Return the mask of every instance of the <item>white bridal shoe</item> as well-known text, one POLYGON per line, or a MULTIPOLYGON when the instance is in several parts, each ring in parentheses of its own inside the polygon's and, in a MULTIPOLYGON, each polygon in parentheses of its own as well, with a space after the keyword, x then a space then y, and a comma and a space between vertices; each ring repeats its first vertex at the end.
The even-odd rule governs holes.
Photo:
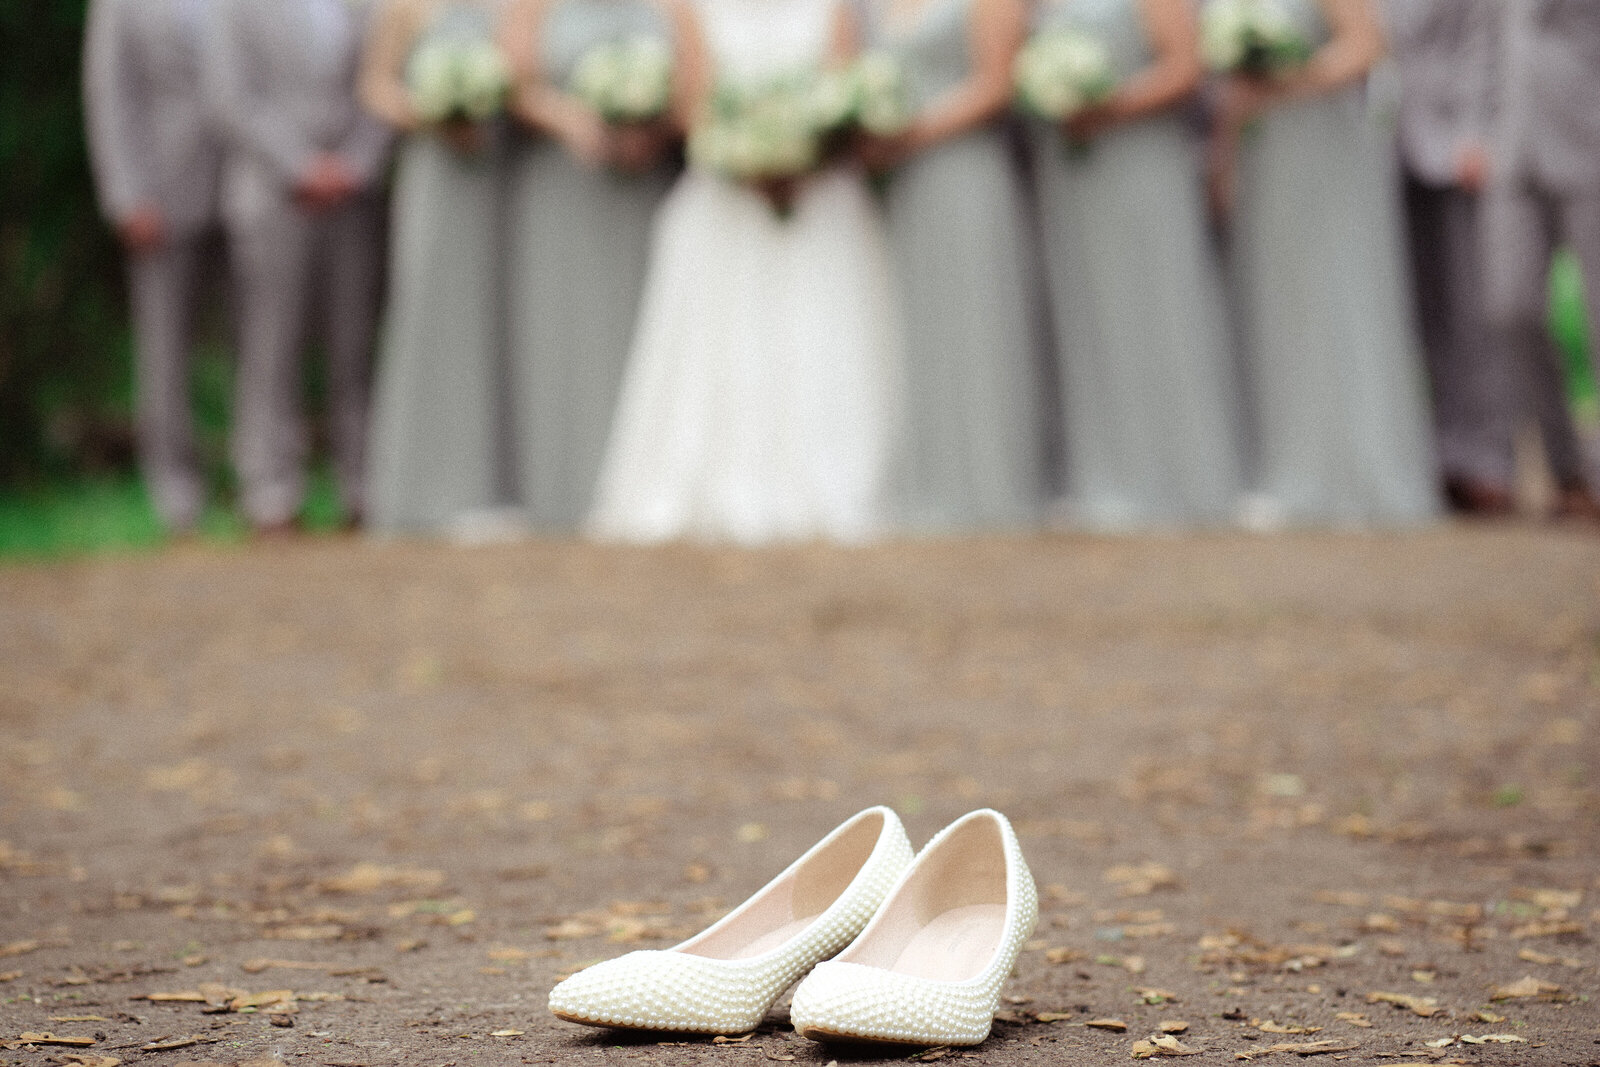
POLYGON ((913 851, 899 818, 889 808, 871 807, 846 821, 735 910, 698 935, 668 950, 640 950, 594 965, 558 983, 549 995, 549 1009, 561 1019, 590 1025, 643 1030, 725 1034, 753 1031, 779 996, 811 968, 849 943, 867 924, 912 859, 913 851))
POLYGON ((916 858, 862 934, 833 960, 819 964, 795 991, 790 1016, 796 1032, 814 1040, 851 1040, 926 1045, 977 1045, 989 1035, 1002 987, 1037 919, 1037 892, 1010 823, 999 812, 984 809, 968 814, 941 831, 916 858))

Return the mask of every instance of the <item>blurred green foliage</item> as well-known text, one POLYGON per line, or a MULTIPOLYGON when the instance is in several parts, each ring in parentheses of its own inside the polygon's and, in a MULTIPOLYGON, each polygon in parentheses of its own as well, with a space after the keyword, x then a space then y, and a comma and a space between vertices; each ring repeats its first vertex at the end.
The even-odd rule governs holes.
POLYGON ((85 0, 0 0, 0 481, 11 485, 76 470, 122 466, 131 452, 128 363, 130 353, 119 251, 95 209, 83 135, 79 76, 85 0))
MULTIPOLYGON (((1597 386, 1592 358, 1594 329, 1587 320, 1584 296, 1585 280, 1576 256, 1564 250, 1556 259, 1551 273, 1551 328, 1564 356, 1572 398, 1579 417, 1590 424, 1600 422, 1600 390, 1597 386)), ((1600 279, 1594 279, 1594 284, 1600 284, 1600 279)))

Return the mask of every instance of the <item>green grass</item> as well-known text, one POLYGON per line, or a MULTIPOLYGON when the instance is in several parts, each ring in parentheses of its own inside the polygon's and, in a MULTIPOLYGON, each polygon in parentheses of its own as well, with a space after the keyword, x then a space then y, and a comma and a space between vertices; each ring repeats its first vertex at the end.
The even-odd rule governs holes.
POLYGON ((1550 290, 1551 298, 1550 318, 1552 331, 1564 355, 1572 399, 1579 418, 1591 425, 1600 424, 1600 389, 1597 385, 1590 356, 1593 339, 1584 304, 1584 279, 1576 257, 1568 251, 1562 251, 1553 265, 1550 290))
MULTIPOLYGON (((0 490, 0 560, 60 559, 86 555, 154 549, 167 540, 139 478, 131 473, 76 478, 32 489, 0 490)), ((337 529, 342 519, 330 473, 320 468, 313 474, 302 518, 309 533, 325 533, 337 529)), ((196 534, 203 540, 216 543, 239 543, 249 538, 249 526, 237 512, 219 502, 206 509, 196 534)))

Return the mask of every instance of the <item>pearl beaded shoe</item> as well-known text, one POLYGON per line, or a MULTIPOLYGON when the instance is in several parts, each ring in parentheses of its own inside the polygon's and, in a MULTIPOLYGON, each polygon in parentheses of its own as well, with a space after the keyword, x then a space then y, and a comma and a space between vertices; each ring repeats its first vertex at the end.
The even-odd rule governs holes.
POLYGON ((549 1009, 561 1019, 589 1025, 641 1030, 726 1034, 753 1031, 779 996, 819 961, 840 950, 865 927, 914 855, 900 819, 887 807, 873 807, 846 821, 738 908, 696 936, 668 950, 638 950, 578 972, 556 985, 549 995, 549 1009))
POLYGON ((941 831, 919 854, 860 937, 834 959, 817 966, 795 991, 790 1015, 796 1032, 814 1040, 842 1040, 924 1045, 978 1045, 989 1035, 1002 987, 1037 919, 1037 892, 1010 823, 999 813, 985 808, 966 815, 941 831))

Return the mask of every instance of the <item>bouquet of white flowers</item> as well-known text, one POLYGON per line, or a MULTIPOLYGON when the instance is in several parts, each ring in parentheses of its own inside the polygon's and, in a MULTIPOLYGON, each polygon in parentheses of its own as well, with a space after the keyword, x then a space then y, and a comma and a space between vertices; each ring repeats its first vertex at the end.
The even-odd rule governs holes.
POLYGON ((912 117, 903 67, 891 53, 872 50, 864 54, 847 68, 819 73, 813 92, 818 125, 825 131, 840 132, 853 128, 887 137, 905 130, 912 117))
POLYGON ((1201 23, 1201 48, 1206 65, 1215 72, 1268 76, 1300 66, 1310 58, 1314 50, 1310 42, 1297 28, 1280 0, 1212 0, 1203 7, 1201 23))
POLYGON ((800 72, 753 83, 723 83, 713 93, 709 116, 689 134, 687 149, 690 163, 743 180, 771 179, 798 176, 816 167, 822 158, 823 127, 817 101, 817 76, 810 72, 800 72))
POLYGON ((503 57, 490 41, 446 38, 426 43, 415 52, 408 65, 406 80, 414 109, 424 121, 436 123, 454 120, 486 121, 502 111, 510 86, 510 71, 503 57))
POLYGON ((658 118, 667 111, 671 101, 673 62, 671 50, 665 42, 655 36, 638 35, 596 46, 584 54, 575 66, 569 88, 572 93, 591 107, 607 122, 616 124, 645 122, 658 118))
POLYGON ((1116 88, 1116 80, 1107 49, 1101 41, 1074 29, 1044 29, 1032 35, 1020 51, 1013 72, 1018 102, 1029 113, 1049 121, 1060 121, 1091 105, 1104 101, 1116 88))

